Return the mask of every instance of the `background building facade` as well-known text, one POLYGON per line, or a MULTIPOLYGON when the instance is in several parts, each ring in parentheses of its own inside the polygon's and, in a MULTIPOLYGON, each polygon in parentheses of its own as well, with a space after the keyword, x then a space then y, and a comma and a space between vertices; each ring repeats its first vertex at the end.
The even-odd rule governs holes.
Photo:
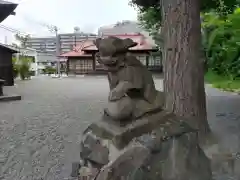
POLYGON ((70 74, 71 69, 75 73, 83 74, 91 71, 99 70, 98 63, 93 60, 92 57, 95 52, 88 54, 81 55, 81 53, 76 54, 78 50, 76 49, 82 49, 81 44, 86 45, 87 41, 92 43, 97 37, 117 36, 119 35, 124 38, 131 38, 138 43, 142 48, 144 44, 152 48, 134 51, 134 55, 145 65, 151 70, 161 71, 160 70, 162 66, 161 56, 156 53, 156 45, 154 41, 150 35, 135 21, 123 21, 111 25, 105 26, 100 27, 97 34, 87 33, 80 32, 80 28, 76 27, 73 33, 58 34, 57 38, 54 36, 50 37, 36 38, 33 37, 27 40, 26 46, 35 49, 38 53, 37 60, 38 58, 38 66, 40 71, 47 66, 55 67, 61 60, 60 58, 68 64, 68 69, 70 74))
POLYGON ((77 46, 77 45, 83 41, 88 40, 93 40, 97 38, 97 35, 95 34, 90 34, 92 33, 86 34, 88 33, 83 33, 79 32, 81 33, 71 33, 63 34, 59 34, 60 50, 61 54, 64 53, 74 50, 72 49, 77 46))
POLYGON ((56 54, 56 48, 57 40, 59 43, 59 50, 60 54, 71 51, 77 44, 88 39, 91 40, 93 40, 97 38, 97 35, 88 33, 66 33, 64 34, 59 34, 57 38, 55 36, 49 37, 33 37, 28 39, 26 43, 26 46, 34 49, 38 52, 53 54, 53 55, 56 54))
POLYGON ((29 38, 26 43, 26 46, 34 49, 38 52, 47 52, 53 54, 56 52, 56 38, 54 37, 31 37, 33 38, 29 38))

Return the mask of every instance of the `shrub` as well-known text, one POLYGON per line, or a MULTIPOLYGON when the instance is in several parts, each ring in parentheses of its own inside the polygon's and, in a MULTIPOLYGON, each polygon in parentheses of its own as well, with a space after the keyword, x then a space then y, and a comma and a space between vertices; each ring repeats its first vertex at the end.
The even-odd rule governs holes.
POLYGON ((13 66, 13 74, 15 79, 18 75, 19 75, 22 80, 26 80, 25 79, 30 77, 31 76, 30 71, 31 62, 32 62, 31 58, 23 56, 20 56, 19 60, 17 63, 15 56, 12 60, 13 66))
POLYGON ((44 73, 49 75, 57 73, 56 72, 56 68, 50 67, 52 66, 48 66, 44 69, 44 73))
POLYGON ((30 76, 30 69, 29 71, 30 67, 28 64, 23 63, 23 64, 20 65, 19 70, 19 74, 21 79, 24 80, 29 78, 30 76))
POLYGON ((14 56, 12 59, 13 69, 13 73, 14 79, 18 77, 19 73, 19 66, 16 62, 16 58, 14 56))

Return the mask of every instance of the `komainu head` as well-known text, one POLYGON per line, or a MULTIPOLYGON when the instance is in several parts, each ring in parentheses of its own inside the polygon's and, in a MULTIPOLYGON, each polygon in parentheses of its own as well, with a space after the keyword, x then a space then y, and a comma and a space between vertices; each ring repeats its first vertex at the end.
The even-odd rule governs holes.
POLYGON ((105 38, 98 38, 94 43, 99 51, 96 55, 97 61, 105 66, 109 67, 113 66, 117 66, 118 62, 122 61, 127 52, 128 52, 129 48, 133 47, 137 45, 137 43, 133 41, 134 40, 128 38, 126 39, 122 39, 115 37, 109 37, 105 38))

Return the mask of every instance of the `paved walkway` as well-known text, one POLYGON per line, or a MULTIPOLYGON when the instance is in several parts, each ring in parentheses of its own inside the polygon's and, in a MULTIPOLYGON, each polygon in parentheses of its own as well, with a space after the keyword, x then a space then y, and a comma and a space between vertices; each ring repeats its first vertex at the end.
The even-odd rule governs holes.
MULTIPOLYGON (((0 179, 9 180, 59 180, 68 179, 71 169, 71 163, 79 159, 79 146, 80 136, 83 130, 92 122, 98 120, 106 101, 108 90, 108 85, 106 79, 102 77, 68 78, 62 79, 54 79, 47 77, 42 77, 27 81, 18 81, 16 87, 7 87, 3 90, 13 93, 17 93, 23 95, 23 100, 14 102, 4 103, 0 103, 0 179)), ((208 95, 208 110, 209 122, 214 131, 221 136, 223 141, 221 147, 227 152, 237 152, 240 148, 240 96, 220 92, 207 86, 206 91, 208 95)), ((156 86, 161 89, 161 80, 156 80, 156 86)))

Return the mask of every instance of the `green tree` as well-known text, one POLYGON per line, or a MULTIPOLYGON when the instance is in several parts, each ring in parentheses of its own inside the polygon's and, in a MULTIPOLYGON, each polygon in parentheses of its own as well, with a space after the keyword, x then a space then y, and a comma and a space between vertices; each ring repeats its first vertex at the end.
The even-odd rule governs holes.
POLYGON ((14 78, 18 77, 19 75, 21 79, 24 80, 27 78, 29 78, 31 74, 30 69, 32 61, 32 58, 24 56, 20 56, 17 61, 16 57, 13 57, 12 62, 13 62, 13 66, 14 78))
POLYGON ((200 11, 209 11, 213 9, 222 15, 226 12, 233 11, 234 7, 239 2, 236 0, 201 0, 203 1, 197 0, 150 0, 149 1, 143 0, 132 0, 131 4, 135 5, 139 11, 139 18, 142 24, 150 25, 149 31, 151 32, 155 27, 162 27, 161 33, 163 38, 163 52, 164 74, 164 89, 166 96, 166 109, 179 115, 193 120, 197 122, 197 126, 200 130, 200 139, 204 139, 207 134, 209 134, 210 130, 207 120, 205 91, 204 84, 204 63, 201 50, 201 26, 200 11), (157 12, 161 15, 154 16, 157 12))
POLYGON ((30 37, 29 33, 28 35, 24 35, 16 34, 15 35, 16 40, 20 42, 20 47, 25 48, 26 48, 26 44, 28 40, 30 37))
MULTIPOLYGON (((160 1, 161 2, 165 0, 158 1, 160 0, 152 0, 148 1, 144 0, 130 0, 130 5, 134 6, 138 11, 138 19, 143 27, 150 32, 150 34, 156 35, 156 30, 158 33, 161 26, 162 16, 160 1)), ((201 12, 209 12, 214 10, 214 11, 225 15, 232 12, 236 6, 240 4, 238 0, 217 0, 219 1, 213 0, 205 0, 201 1, 201 12)))
MULTIPOLYGON (((32 61, 32 59, 26 56, 24 53, 20 53, 19 56, 18 60, 19 61, 15 62, 15 73, 19 75, 22 80, 26 80, 25 79, 30 77, 30 69, 32 61)), ((30 37, 30 35, 25 35, 15 34, 15 36, 16 40, 20 42, 20 47, 18 47, 20 51, 21 52, 21 49, 27 48, 26 44, 28 40, 30 37)))
POLYGON ((227 76, 228 78, 233 80, 240 77, 240 46, 239 42, 240 38, 240 28, 239 24, 240 18, 240 8, 236 8, 234 12, 227 15, 224 19, 216 13, 211 12, 203 14, 203 22, 202 24, 204 32, 204 42, 203 42, 205 49, 207 60, 207 64, 210 70, 219 75, 223 76, 227 76))
POLYGON ((30 72, 31 62, 32 64, 32 59, 28 57, 24 56, 21 56, 19 59, 18 65, 20 78, 23 80, 24 80, 30 77, 31 76, 30 72))
POLYGON ((160 24, 161 14, 160 7, 155 8, 151 7, 146 9, 138 8, 138 19, 140 23, 140 24, 145 30, 149 32, 149 33, 153 38, 158 46, 160 46, 162 45, 161 28, 161 22, 160 24))
POLYGON ((17 63, 16 57, 13 57, 12 60, 13 68, 13 72, 14 78, 17 78, 19 74, 19 65, 17 63))

